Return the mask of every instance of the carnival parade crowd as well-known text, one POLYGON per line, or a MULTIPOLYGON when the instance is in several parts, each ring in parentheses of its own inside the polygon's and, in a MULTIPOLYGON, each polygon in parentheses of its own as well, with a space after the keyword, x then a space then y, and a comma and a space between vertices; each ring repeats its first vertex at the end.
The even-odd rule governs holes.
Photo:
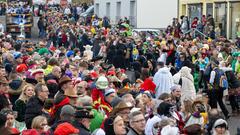
POLYGON ((195 19, 189 24, 188 17, 183 16, 179 19, 174 19, 172 24, 159 33, 141 32, 133 35, 131 23, 127 18, 120 19, 114 26, 107 17, 101 18, 95 15, 84 18, 79 14, 87 10, 88 4, 68 6, 64 8, 58 7, 54 8, 47 5, 42 5, 32 13, 40 18, 37 23, 39 30, 39 41, 35 42, 21 38, 14 39, 9 33, 1 32, 0 39, 1 52, 0 81, 0 135, 7 135, 129 135, 230 135, 227 121, 230 117, 239 115, 240 81, 240 32, 236 33, 238 37, 234 42, 225 38, 225 34, 219 27, 214 25, 214 18, 210 15, 195 19), (187 32, 192 29, 196 29, 204 34, 187 32), (229 100, 231 109, 227 109, 226 104, 229 100))

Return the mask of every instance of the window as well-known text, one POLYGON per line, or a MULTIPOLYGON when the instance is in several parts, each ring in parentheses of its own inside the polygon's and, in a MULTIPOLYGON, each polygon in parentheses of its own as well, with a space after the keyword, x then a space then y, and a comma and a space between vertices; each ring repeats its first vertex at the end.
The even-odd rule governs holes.
POLYGON ((121 2, 117 2, 116 15, 116 22, 118 22, 121 18, 121 2))
POLYGON ((193 20, 196 16, 200 21, 202 17, 202 4, 191 4, 189 5, 188 6, 188 14, 189 12, 188 16, 189 15, 190 22, 191 24, 193 20))
POLYGON ((226 37, 227 27, 227 3, 216 3, 215 6, 215 28, 218 27, 219 27, 221 31, 220 35, 226 37))
POLYGON ((106 3, 106 15, 110 20, 110 3, 108 3, 110 2, 106 3))
POLYGON ((129 17, 130 23, 133 27, 134 26, 136 25, 136 2, 134 1, 130 1, 130 15, 129 17))
POLYGON ((206 5, 207 11, 206 16, 211 15, 213 15, 213 3, 207 3, 206 5))
POLYGON ((96 9, 96 15, 99 16, 99 3, 96 3, 95 7, 96 9))
POLYGON ((237 36, 237 32, 240 32, 240 13, 239 15, 240 11, 240 7, 239 9, 240 5, 240 2, 235 2, 237 3, 231 3, 231 15, 230 19, 231 17, 230 26, 231 24, 230 31, 231 31, 230 34, 230 38, 235 39, 237 36))

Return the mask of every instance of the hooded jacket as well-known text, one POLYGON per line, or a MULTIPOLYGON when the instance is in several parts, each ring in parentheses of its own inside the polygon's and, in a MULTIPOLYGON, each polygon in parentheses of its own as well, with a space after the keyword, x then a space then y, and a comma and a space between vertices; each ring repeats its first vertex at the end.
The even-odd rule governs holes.
POLYGON ((171 92, 170 88, 174 85, 173 80, 172 74, 170 73, 170 69, 166 67, 162 67, 164 68, 160 68, 156 74, 154 76, 153 81, 156 86, 156 95, 157 99, 162 93, 171 93, 171 92))
POLYGON ((64 105, 70 104, 70 99, 64 95, 61 95, 57 97, 56 98, 54 102, 54 105, 50 114, 52 119, 53 119, 54 123, 60 120, 60 116, 61 110, 64 105))
POLYGON ((184 99, 190 99, 194 100, 196 97, 196 92, 194 84, 194 80, 192 75, 191 73, 191 69, 185 66, 183 67, 182 67, 180 71, 176 74, 173 76, 175 84, 180 84, 182 88, 182 93, 181 98, 182 102, 184 99))

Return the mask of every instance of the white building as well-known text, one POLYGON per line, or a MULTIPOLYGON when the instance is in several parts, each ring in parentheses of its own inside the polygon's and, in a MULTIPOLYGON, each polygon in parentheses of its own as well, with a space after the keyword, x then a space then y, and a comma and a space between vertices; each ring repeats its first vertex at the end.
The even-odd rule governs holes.
POLYGON ((167 0, 169 1, 161 0, 95 0, 94 3, 94 10, 95 14, 101 17, 107 16, 111 21, 111 23, 115 24, 121 18, 127 17, 130 21, 131 24, 138 28, 164 28, 172 22, 172 19, 177 17, 178 7, 178 0, 167 0))

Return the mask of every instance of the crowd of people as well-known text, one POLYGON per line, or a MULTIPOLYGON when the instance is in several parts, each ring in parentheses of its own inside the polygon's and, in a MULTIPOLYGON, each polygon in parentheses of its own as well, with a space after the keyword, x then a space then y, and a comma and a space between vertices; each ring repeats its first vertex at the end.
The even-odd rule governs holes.
POLYGON ((12 2, 8 2, 6 13, 9 14, 27 14, 31 13, 31 6, 29 2, 27 0, 26 2, 22 1, 10 1, 12 2))
MULTIPOLYGON (((185 32, 185 26, 191 28, 190 24, 185 25, 186 17, 182 17, 181 21, 176 20, 163 32, 156 34, 152 34, 141 32, 133 36, 128 18, 122 20, 116 25, 112 25, 107 17, 100 18, 95 15, 90 18, 80 18, 72 8, 67 7, 63 10, 55 10, 55 8, 47 8, 42 14, 38 22, 40 41, 36 43, 22 38, 14 39, 7 33, 3 33, 0 37, 1 54, 0 79, 0 134, 7 135, 85 135, 230 135, 227 121, 231 116, 239 115, 240 77, 240 55, 238 42, 232 42, 221 36, 210 36, 204 37, 185 32), (226 107, 226 101, 230 101, 231 112, 226 107)), ((211 19, 206 19, 206 27, 214 27, 211 19)))
POLYGON ((6 11, 6 4, 4 2, 0 2, 0 15, 5 15, 6 11))

